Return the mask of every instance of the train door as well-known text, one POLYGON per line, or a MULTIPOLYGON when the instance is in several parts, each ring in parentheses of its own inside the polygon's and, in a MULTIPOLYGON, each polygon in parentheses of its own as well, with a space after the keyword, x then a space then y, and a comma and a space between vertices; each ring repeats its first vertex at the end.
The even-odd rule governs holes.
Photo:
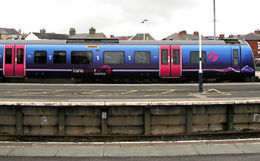
POLYGON ((159 62, 160 66, 160 74, 159 72, 160 77, 180 77, 182 74, 182 70, 181 53, 181 47, 179 46, 160 46, 160 58, 159 62))
POLYGON ((182 73, 182 63, 181 59, 182 61, 181 54, 181 47, 179 46, 172 46, 171 49, 171 77, 181 77, 182 73))
POLYGON ((160 77, 170 77, 170 71, 171 67, 170 62, 170 46, 160 46, 160 61, 159 59, 160 63, 159 61, 160 67, 160 77))
POLYGON ((231 46, 232 52, 231 50, 232 54, 232 69, 233 67, 236 71, 239 70, 240 72, 241 68, 240 70, 241 58, 241 53, 240 46, 231 46))
POLYGON ((9 77, 24 77, 25 75, 25 45, 5 45, 4 54, 3 65, 4 63, 4 76, 9 77))

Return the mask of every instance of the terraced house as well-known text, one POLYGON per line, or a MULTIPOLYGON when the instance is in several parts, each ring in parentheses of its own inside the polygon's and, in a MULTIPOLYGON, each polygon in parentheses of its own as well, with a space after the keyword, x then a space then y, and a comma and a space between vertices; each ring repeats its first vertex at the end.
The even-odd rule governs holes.
POLYGON ((20 34, 14 29, 12 28, 0 28, 0 39, 7 40, 11 40, 18 39, 20 34))

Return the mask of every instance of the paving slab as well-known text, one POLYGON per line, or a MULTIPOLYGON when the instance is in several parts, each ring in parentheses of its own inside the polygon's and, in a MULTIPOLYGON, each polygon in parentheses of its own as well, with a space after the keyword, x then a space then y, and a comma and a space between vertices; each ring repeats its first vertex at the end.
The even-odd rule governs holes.
POLYGON ((72 157, 76 156, 81 157, 103 157, 104 146, 68 146, 70 147, 66 146, 63 147, 61 146, 58 151, 56 155, 56 156, 63 157, 72 157))
POLYGON ((8 154, 15 148, 12 146, 0 146, 0 156, 8 156, 8 154))
POLYGON ((19 147, 14 147, 12 152, 11 150, 11 152, 7 155, 9 156, 56 156, 56 154, 58 151, 60 147, 58 146, 17 146, 19 147))
POLYGON ((201 145, 194 145, 194 147, 198 153, 198 154, 202 155, 219 154, 238 154, 243 153, 240 149, 233 144, 203 144, 201 145))
POLYGON ((234 144, 244 153, 260 153, 260 144, 258 143, 242 143, 238 144, 234 144))
POLYGON ((168 143, 147 143, 143 144, 138 142, 136 143, 96 143, 98 144, 92 143, 91 144, 87 143, 82 144, 74 143, 16 143, 3 143, 0 147, 0 156, 5 156, 44 157, 46 156, 53 157, 57 156, 62 157, 139 157, 147 157, 152 156, 156 157, 163 156, 177 156, 200 155, 223 154, 241 154, 260 153, 260 142, 251 140, 247 141, 245 140, 236 142, 232 141, 228 141, 224 144, 223 141, 219 143, 209 142, 190 142, 176 143, 172 142, 168 143))
POLYGON ((150 147, 151 151, 151 156, 176 156, 193 155, 198 155, 198 154, 195 149, 194 149, 192 145, 175 145, 171 146, 152 146, 150 147))
POLYGON ((104 156, 109 156, 109 157, 113 156, 114 157, 118 156, 123 157, 140 156, 150 156, 150 149, 146 146, 105 146, 104 149, 104 156))

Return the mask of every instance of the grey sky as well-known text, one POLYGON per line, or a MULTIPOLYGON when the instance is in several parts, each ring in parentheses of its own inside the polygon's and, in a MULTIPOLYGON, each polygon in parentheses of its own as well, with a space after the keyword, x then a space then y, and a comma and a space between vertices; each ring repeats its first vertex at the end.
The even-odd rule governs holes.
MULTIPOLYGON (((8 27, 17 29, 21 28, 23 33, 38 32, 41 28, 45 28, 47 32, 68 33, 70 27, 74 27, 78 33, 87 33, 89 28, 93 26, 97 29, 97 32, 103 32, 108 36, 113 35, 117 36, 122 35, 134 35, 137 33, 148 32, 157 39, 161 39, 173 33, 186 29, 189 34, 199 30, 203 35, 213 35, 213 0, 1 0, 1 23, 0 27, 8 27), (144 19, 150 20, 143 24, 140 22, 144 19)), ((245 34, 260 28, 260 20, 257 15, 260 4, 260 0, 216 0, 217 18, 217 34, 245 34)))

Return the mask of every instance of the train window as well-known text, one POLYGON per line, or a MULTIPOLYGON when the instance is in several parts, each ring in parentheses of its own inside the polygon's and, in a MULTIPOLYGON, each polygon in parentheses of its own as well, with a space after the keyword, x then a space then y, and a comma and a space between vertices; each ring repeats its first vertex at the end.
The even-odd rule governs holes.
POLYGON ((54 53, 53 60, 54 58, 53 62, 54 60, 54 64, 66 64, 66 51, 54 51, 54 53))
POLYGON ((173 52, 173 65, 179 65, 180 63, 180 50, 178 49, 174 49, 173 52))
POLYGON ((5 51, 5 64, 12 64, 12 49, 10 48, 6 48, 5 51))
POLYGON ((71 63, 74 64, 92 64, 93 62, 93 53, 90 51, 72 51, 71 54, 71 63))
POLYGON ((24 58, 24 49, 17 49, 17 64, 23 64, 24 58))
POLYGON ((35 51, 34 56, 34 63, 37 64, 46 64, 47 62, 47 52, 45 51, 35 51))
POLYGON ((121 51, 105 51, 103 54, 103 64, 124 64, 125 62, 125 52, 121 51))
POLYGON ((135 64, 150 64, 151 62, 151 53, 148 51, 136 51, 134 54, 134 60, 135 64))
POLYGON ((233 63, 234 65, 238 65, 239 64, 238 57, 238 49, 234 49, 233 52, 233 63))
POLYGON ((166 49, 162 49, 161 52, 161 64, 164 65, 168 65, 168 50, 166 49))
MULTIPOLYGON (((190 54, 190 64, 199 64, 199 51, 191 51, 190 54)), ((204 51, 202 51, 202 63, 205 64, 206 64, 206 52, 204 51)))

